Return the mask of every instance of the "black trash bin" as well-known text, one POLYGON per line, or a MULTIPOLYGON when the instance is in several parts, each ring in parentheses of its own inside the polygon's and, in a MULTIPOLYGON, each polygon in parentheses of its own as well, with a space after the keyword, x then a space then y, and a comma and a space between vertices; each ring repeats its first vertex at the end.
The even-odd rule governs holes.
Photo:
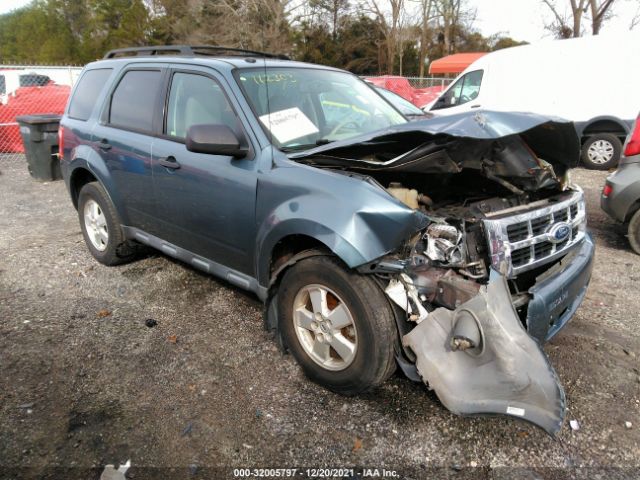
POLYGON ((48 181, 57 180, 62 178, 58 156, 58 131, 61 115, 55 114, 38 114, 36 115, 27 115, 16 117, 16 121, 20 124, 20 130, 23 141, 29 172, 33 178, 43 181, 48 181))

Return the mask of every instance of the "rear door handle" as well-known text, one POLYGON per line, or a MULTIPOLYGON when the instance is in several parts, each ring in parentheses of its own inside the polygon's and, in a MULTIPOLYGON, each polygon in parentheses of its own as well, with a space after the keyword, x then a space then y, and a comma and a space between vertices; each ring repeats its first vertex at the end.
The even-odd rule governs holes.
POLYGON ((108 150, 112 148, 112 147, 108 142, 106 139, 99 140, 101 141, 96 142, 96 145, 99 149, 104 150, 108 150))
POLYGON ((161 158, 157 161, 160 165, 170 169, 179 169, 181 166, 173 156, 167 156, 169 157, 161 158))

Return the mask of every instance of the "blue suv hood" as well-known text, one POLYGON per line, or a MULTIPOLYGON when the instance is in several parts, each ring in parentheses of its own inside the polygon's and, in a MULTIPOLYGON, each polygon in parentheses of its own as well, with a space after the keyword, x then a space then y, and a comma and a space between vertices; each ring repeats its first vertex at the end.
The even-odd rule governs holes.
POLYGON ((301 152, 290 154, 289 158, 311 165, 370 171, 390 171, 424 173, 456 173, 464 169, 476 169, 488 177, 505 179, 525 190, 534 190, 554 184, 566 170, 577 165, 580 153, 580 142, 573 123, 557 118, 528 113, 485 111, 477 111, 416 121, 361 135, 347 140, 337 141, 301 152))

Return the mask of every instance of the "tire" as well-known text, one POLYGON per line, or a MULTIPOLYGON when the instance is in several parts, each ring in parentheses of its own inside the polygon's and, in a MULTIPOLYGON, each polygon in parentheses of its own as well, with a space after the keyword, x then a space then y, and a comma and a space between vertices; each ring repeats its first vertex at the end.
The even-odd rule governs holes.
POLYGON ((86 244, 90 252, 97 261, 108 266, 118 265, 130 261, 136 257, 135 250, 125 239, 120 220, 115 208, 101 184, 97 182, 92 182, 83 186, 78 196, 78 212, 81 229, 86 244))
POLYGON ((628 238, 631 246, 635 253, 640 254, 640 209, 632 216, 628 228, 628 238))
POLYGON ((620 140, 616 135, 607 133, 600 133, 588 137, 581 149, 581 159, 584 166, 589 169, 598 170, 607 170, 616 166, 620 158, 622 150, 622 144, 620 140))
POLYGON ((297 360, 307 377, 333 391, 346 395, 354 395, 371 389, 383 383, 396 369, 394 344, 397 338, 397 331, 391 307, 384 294, 373 279, 346 269, 337 258, 329 256, 318 256, 299 261, 285 272, 278 291, 279 328, 285 345, 297 360), (326 293, 326 315, 315 316, 313 312, 321 313, 321 309, 313 308, 323 296, 321 291, 324 287, 326 293), (350 350, 344 347, 347 342, 355 347, 350 350), (297 326, 303 323, 300 318, 304 319, 308 328, 297 326), (311 353, 317 346, 320 353, 311 353), (311 301, 312 295, 316 302, 311 301))

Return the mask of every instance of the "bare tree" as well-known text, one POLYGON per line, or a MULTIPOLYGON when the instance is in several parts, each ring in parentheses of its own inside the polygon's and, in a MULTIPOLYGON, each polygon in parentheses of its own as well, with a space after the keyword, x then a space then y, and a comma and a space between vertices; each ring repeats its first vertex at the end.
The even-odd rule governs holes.
POLYGON ((398 43, 399 33, 401 25, 401 18, 405 8, 404 0, 387 0, 384 2, 381 0, 366 0, 364 4, 369 12, 373 15, 385 40, 386 54, 386 73, 393 74, 398 43))
POLYGON ((631 21, 629 26, 629 30, 633 30, 634 28, 640 24, 640 5, 636 11, 636 12, 631 21))
POLYGON ((557 37, 561 38, 580 37, 583 32, 582 24, 587 15, 588 11, 590 15, 591 29, 593 36, 599 33, 603 23, 611 15, 611 7, 615 0, 561 0, 559 3, 565 6, 559 7, 557 0, 541 0, 550 10, 554 17, 554 21, 547 26, 557 37), (567 15, 567 6, 569 12, 567 15))
POLYGON ((420 9, 421 17, 420 32, 419 71, 419 76, 424 78, 425 62, 427 51, 427 45, 430 32, 431 32, 430 23, 433 18, 433 6, 434 0, 420 0, 420 9))
POLYGON ((589 3, 590 4, 591 16, 592 34, 595 35, 599 34, 602 24, 605 19, 609 17, 610 13, 610 9, 615 0, 606 0, 602 1, 594 0, 590 0, 589 3))
POLYGON ((462 4, 464 0, 435 0, 434 5, 436 11, 442 23, 442 39, 444 46, 444 54, 449 56, 453 51, 453 36, 454 26, 459 23, 462 4))
POLYGON ((550 9, 554 17, 554 21, 546 27, 558 37, 561 38, 580 37, 582 32, 582 17, 589 5, 589 0, 568 0, 570 11, 569 15, 566 14, 566 0, 561 1, 565 4, 562 11, 555 0, 542 0, 545 5, 550 9))

